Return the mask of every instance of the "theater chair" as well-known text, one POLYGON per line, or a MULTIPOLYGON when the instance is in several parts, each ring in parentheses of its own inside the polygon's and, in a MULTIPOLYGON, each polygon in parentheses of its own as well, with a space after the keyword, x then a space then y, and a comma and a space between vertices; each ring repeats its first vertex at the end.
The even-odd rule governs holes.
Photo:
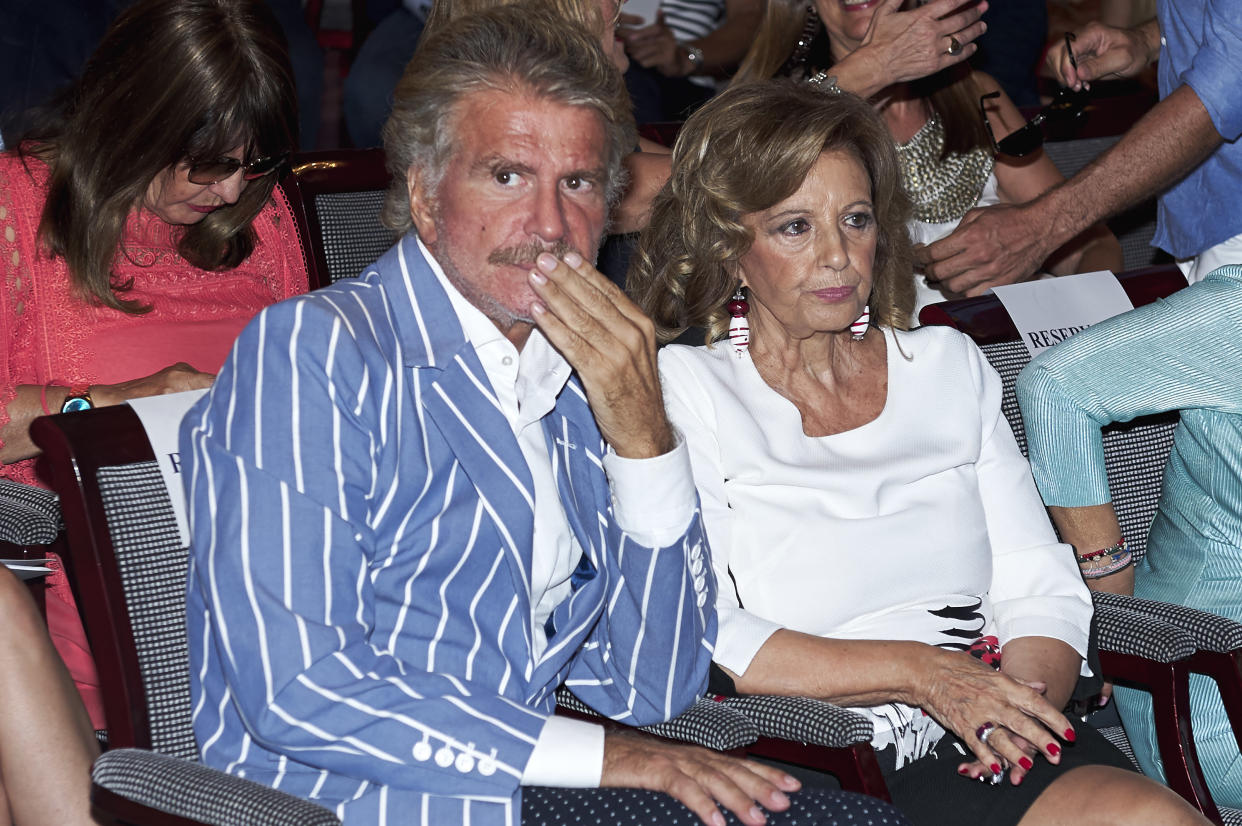
POLYGON ((380 223, 380 212, 389 181, 383 149, 374 148, 300 153, 294 157, 291 170, 281 183, 294 216, 310 279, 310 289, 325 286, 343 278, 356 277, 395 243, 395 234, 380 223))
MULTIPOLYGON (((169 496, 138 416, 126 405, 40 418, 32 427, 32 437, 44 452, 52 482, 63 500, 68 550, 79 571, 78 591, 100 677, 112 748, 95 761, 91 798, 98 809, 128 824, 336 824, 336 814, 315 804, 199 764, 191 720, 190 669, 185 623, 188 552, 181 544, 169 496)), ((656 735, 737 753, 758 739, 758 728, 740 711, 705 697, 677 720, 643 729, 656 735)), ((570 693, 561 691, 568 713, 589 713, 570 693)))
MULTIPOLYGON (((1198 765, 1190 729, 1187 674, 1203 674, 1216 681, 1242 749, 1242 624, 1198 610, 1125 596, 1093 592, 1098 625, 1101 666, 1106 678, 1142 687, 1152 693, 1158 743, 1168 785, 1217 823, 1242 824, 1242 811, 1216 808, 1198 765)), ((1104 447, 1110 488, 1119 523, 1137 562, 1145 553, 1148 530, 1158 504, 1163 473, 1178 418, 1175 413, 1114 424, 1104 429, 1104 447)), ((971 336, 1003 379, 1002 409, 1024 454, 1027 450, 1024 425, 1014 392, 1015 379, 1030 357, 1004 307, 993 295, 929 305, 919 314, 923 324, 947 324, 971 336)), ((1146 305, 1187 285, 1179 270, 1171 264, 1117 274, 1117 278, 1135 306, 1146 305)), ((1123 730, 1101 730, 1124 751, 1130 751, 1123 730)))

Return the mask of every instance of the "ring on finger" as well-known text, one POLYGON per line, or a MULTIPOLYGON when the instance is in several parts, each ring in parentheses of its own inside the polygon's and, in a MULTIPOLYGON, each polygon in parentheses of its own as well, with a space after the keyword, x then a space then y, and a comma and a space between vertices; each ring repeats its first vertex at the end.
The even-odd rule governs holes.
POLYGON ((944 54, 951 56, 956 56, 961 54, 963 50, 963 45, 955 36, 949 35, 949 45, 944 54))
POLYGON ((996 725, 990 721, 986 721, 976 729, 976 737, 982 744, 987 745, 990 737, 998 730, 996 725))

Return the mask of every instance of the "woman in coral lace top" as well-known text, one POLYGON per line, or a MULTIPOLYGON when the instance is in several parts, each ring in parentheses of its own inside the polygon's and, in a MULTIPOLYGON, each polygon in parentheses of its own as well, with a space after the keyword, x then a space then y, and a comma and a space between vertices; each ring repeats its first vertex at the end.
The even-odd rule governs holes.
MULTIPOLYGON (((128 399, 208 386, 240 330, 259 309, 307 289, 306 270, 287 203, 275 184, 276 172, 293 147, 296 113, 294 85, 279 27, 259 0, 140 0, 117 19, 86 66, 81 79, 16 151, 0 154, 0 324, 5 346, 0 352, 0 458, 5 478, 40 485, 28 425, 38 415, 120 403, 128 399)), ((103 726, 93 666, 62 572, 52 576, 47 600, 48 626, 97 727, 103 726)), ((0 666, 14 673, 37 673, 37 667, 14 661, 0 666)), ((14 788, 5 759, 4 785, 14 788)))

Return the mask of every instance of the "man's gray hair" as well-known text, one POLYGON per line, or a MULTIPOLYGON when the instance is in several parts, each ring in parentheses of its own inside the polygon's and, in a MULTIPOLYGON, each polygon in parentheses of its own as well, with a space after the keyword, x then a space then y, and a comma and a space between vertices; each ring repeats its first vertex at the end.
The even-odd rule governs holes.
POLYGON ((421 44, 395 90, 393 110, 381 133, 392 181, 383 210, 383 223, 402 234, 412 227, 406 174, 411 166, 420 170, 426 192, 436 193, 456 143, 453 107, 469 94, 487 89, 517 94, 525 91, 563 104, 593 108, 599 115, 606 135, 608 204, 614 205, 625 185, 622 159, 636 148, 637 136, 629 98, 621 74, 607 58, 597 38, 540 2, 522 2, 474 14, 455 21, 421 44))

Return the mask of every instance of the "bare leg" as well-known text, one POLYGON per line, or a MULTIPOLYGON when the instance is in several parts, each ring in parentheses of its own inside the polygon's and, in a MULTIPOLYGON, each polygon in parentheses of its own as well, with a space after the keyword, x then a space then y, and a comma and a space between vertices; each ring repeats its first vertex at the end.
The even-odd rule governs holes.
POLYGON ((53 646, 46 627, 26 587, 6 568, 0 568, 0 612, 5 626, 0 645, 0 798, 7 799, 7 811, 17 826, 40 824, 88 824, 96 822, 89 816, 90 767, 99 750, 88 715, 65 666, 53 646))
POLYGON ((1018 826, 1115 826, 1207 826, 1210 822, 1179 796, 1166 787, 1141 775, 1106 766, 1085 766, 1068 772, 1049 786, 1037 799, 1021 820, 1018 826))

